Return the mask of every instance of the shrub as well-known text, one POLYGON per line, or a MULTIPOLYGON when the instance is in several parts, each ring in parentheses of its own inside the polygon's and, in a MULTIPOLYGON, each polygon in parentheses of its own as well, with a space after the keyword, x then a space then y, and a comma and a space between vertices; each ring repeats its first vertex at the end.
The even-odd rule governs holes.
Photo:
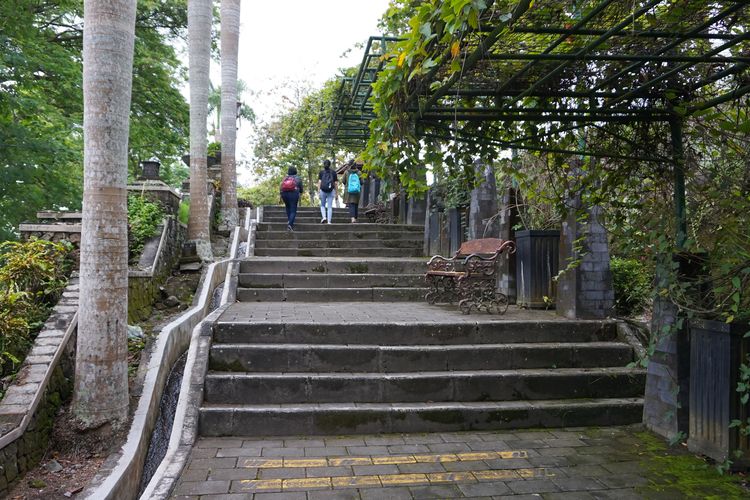
POLYGON ((33 240, 26 242, 7 242, 0 244, 0 374, 5 375, 10 371, 8 367, 18 364, 31 344, 31 334, 41 326, 48 315, 49 309, 58 299, 67 282, 67 276, 71 266, 69 255, 72 247, 68 242, 55 243, 44 240, 33 240))
POLYGON ((640 261, 633 259, 625 259, 613 257, 610 262, 615 296, 615 309, 618 314, 624 316, 633 316, 642 313, 648 304, 652 294, 652 277, 648 268, 640 261))
POLYGON ((190 205, 189 201, 181 201, 179 208, 178 215, 178 220, 184 224, 188 224, 189 217, 190 205))
POLYGON ((128 201, 129 250, 130 256, 133 257, 140 255, 147 239, 155 235, 156 229, 163 221, 165 214, 160 204, 149 201, 141 196, 129 196, 128 201))

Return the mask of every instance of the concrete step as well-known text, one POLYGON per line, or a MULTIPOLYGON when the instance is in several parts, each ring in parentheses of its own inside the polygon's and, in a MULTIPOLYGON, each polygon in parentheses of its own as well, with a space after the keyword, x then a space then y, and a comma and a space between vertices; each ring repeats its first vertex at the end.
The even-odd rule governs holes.
MULTIPOLYGON (((344 323, 335 318, 324 321, 311 322, 291 317, 286 322, 267 321, 235 315, 224 315, 214 325, 214 343, 326 344, 385 345, 402 346, 521 343, 595 342, 615 340, 616 335, 615 323, 607 321, 557 321, 541 320, 532 322, 513 320, 493 322, 431 322, 419 321, 394 323, 387 318, 372 319, 364 315, 360 321, 355 320, 344 323)), ((484 317, 492 318, 491 314, 484 317)))
POLYGON ((358 404, 220 405, 203 405, 199 417, 199 433, 204 436, 243 436, 250 432, 254 435, 316 435, 372 433, 431 432, 513 429, 525 428, 624 425, 641 422, 644 402, 639 398, 608 398, 604 399, 516 401, 461 403, 442 402, 358 404))
POLYGON ((459 371, 392 373, 236 373, 219 372, 206 374, 204 401, 209 404, 229 404, 236 405, 255 404, 360 403, 396 403, 430 401, 462 402, 597 398, 608 397, 636 397, 643 394, 645 383, 645 371, 618 367, 614 368, 572 369, 544 369, 497 371, 459 371))
POLYGON ((334 274, 286 273, 282 274, 276 273, 268 273, 248 274, 239 274, 239 286, 246 288, 352 288, 375 287, 383 288, 388 287, 424 287, 425 283, 424 275, 420 274, 334 274))
MULTIPOLYGON (((295 224, 315 224, 322 225, 319 212, 317 215, 302 215, 298 214, 295 219, 295 224)), ((264 215, 263 220, 264 223, 282 223, 286 224, 288 220, 286 215, 264 215)), ((338 214, 333 217, 332 223, 343 224, 351 224, 351 217, 347 214, 338 214)))
POLYGON ((428 289, 420 287, 372 287, 350 288, 237 288, 237 300, 241 302, 325 302, 362 302, 367 301, 376 302, 423 301, 428 289))
POLYGON ((350 240, 373 239, 396 240, 414 240, 423 243, 423 234, 415 231, 390 231, 386 229, 378 230, 368 230, 360 231, 357 229, 351 229, 343 226, 339 226, 335 229, 317 232, 313 231, 308 232, 296 230, 292 232, 286 230, 280 231, 259 231, 256 236, 256 241, 269 240, 288 240, 292 241, 309 240, 350 240))
POLYGON ((423 247, 423 239, 396 239, 392 240, 384 238, 374 239, 349 239, 341 240, 319 239, 306 239, 300 240, 278 239, 258 238, 255 243, 256 253, 258 249, 274 248, 297 249, 322 248, 342 248, 346 249, 377 248, 381 247, 388 248, 400 248, 417 249, 421 254, 423 247))
POLYGON ((375 246, 364 248, 255 248, 255 255, 260 256, 277 256, 281 257, 286 256, 315 257, 346 257, 350 256, 367 257, 371 256, 378 257, 421 257, 423 252, 422 248, 390 248, 382 246, 375 246))
POLYGON ((242 261, 240 265, 240 273, 292 273, 296 274, 301 273, 321 274, 325 273, 340 274, 422 274, 426 271, 427 258, 369 258, 347 257, 326 258, 314 257, 253 257, 242 261))
POLYGON ((545 343, 456 345, 382 346, 371 344, 350 345, 342 344, 322 345, 300 344, 213 344, 210 353, 210 369, 214 371, 259 372, 346 372, 363 371, 379 373, 456 370, 503 370, 545 368, 587 368, 613 366, 624 366, 633 360, 632 348, 628 344, 611 342, 590 342, 586 343, 545 343))
MULTIPOLYGON (((361 232, 383 231, 388 233, 404 231, 415 232, 423 234, 424 230, 423 226, 419 225, 391 224, 361 223, 352 224, 350 223, 341 224, 337 223, 329 224, 307 224, 301 223, 295 225, 295 232, 311 232, 315 231, 320 232, 354 231, 361 232)), ((280 223, 264 223, 258 224, 258 229, 259 233, 265 231, 286 231, 286 222, 280 223)))
MULTIPOLYGON (((286 210, 284 206, 264 206, 263 211, 264 215, 286 215, 286 210)), ((304 207, 297 207, 297 214, 303 214, 320 215, 320 206, 310 207, 306 206, 304 207)), ((332 210, 333 215, 340 214, 344 215, 348 214, 348 208, 344 207, 335 207, 332 210)))

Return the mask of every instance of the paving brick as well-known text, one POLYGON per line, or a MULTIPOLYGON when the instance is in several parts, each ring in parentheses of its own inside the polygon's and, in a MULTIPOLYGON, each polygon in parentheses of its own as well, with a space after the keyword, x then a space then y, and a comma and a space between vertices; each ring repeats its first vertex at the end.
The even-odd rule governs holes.
POLYGON ((392 488, 365 489, 361 490, 360 493, 362 500, 412 500, 413 497, 409 488, 403 487, 392 488))
POLYGON ((497 470, 498 469, 508 469, 531 468, 532 466, 528 459, 495 459, 493 460, 484 460, 489 469, 497 470))
POLYGON ((606 463, 602 463, 602 467, 615 474, 623 474, 627 473, 638 474, 642 474, 644 471, 644 469, 640 462, 636 461, 628 461, 626 462, 606 463))
POLYGON ((457 486, 462 493, 467 497, 492 496, 502 495, 511 492, 508 486, 505 482, 486 482, 470 484, 458 484, 457 486))
POLYGON ((390 436, 369 436, 364 438, 364 441, 367 446, 383 446, 392 445, 407 444, 402 436, 398 435, 394 435, 390 436))
POLYGON ((381 475, 398 474, 399 472, 397 465, 368 465, 358 466, 356 465, 352 467, 355 475, 381 475))
POLYGON ((197 447, 192 450, 191 455, 192 458, 213 458, 217 456, 218 448, 199 448, 197 447))
POLYGON ((228 493, 230 494, 206 495, 201 495, 199 500, 253 500, 253 494, 248 494, 228 493))
POLYGON ((305 448, 284 448, 264 447, 261 451, 261 457, 300 457, 305 456, 305 448))
POLYGON ((209 473, 209 479, 214 480, 248 480, 257 479, 258 473, 258 469, 254 468, 232 468, 230 469, 214 469, 209 471, 205 470, 204 471, 209 473))
POLYGON ((181 476, 181 480, 187 482, 205 481, 207 478, 209 470, 205 469, 186 469, 181 476))
POLYGON ((321 438, 295 438, 291 439, 284 439, 284 447, 299 448, 303 448, 322 447, 326 446, 325 440, 321 438))
POLYGON ((319 457, 340 456, 344 456, 348 455, 347 448, 342 446, 328 446, 326 447, 314 447, 310 448, 306 447, 304 452, 305 456, 310 457, 319 457))
POLYGON ((405 445, 392 445, 388 446, 389 453, 394 454, 399 454, 422 453, 427 453, 431 451, 426 445, 411 444, 405 445))
POLYGON ((279 492, 277 493, 255 493, 253 497, 254 500, 307 500, 307 494, 304 492, 279 492))
POLYGON ((355 446, 366 446, 365 439, 362 437, 331 437, 329 438, 325 438, 324 441, 326 446, 342 446, 346 447, 355 446))
POLYGON ((570 492, 556 492, 543 494, 544 500, 592 500, 597 498, 590 493, 586 491, 574 491, 570 492))
POLYGON ((648 484, 649 480, 640 475, 632 474, 609 474, 596 479, 609 488, 626 488, 648 484))
POLYGON ((482 470, 487 469, 487 464, 482 461, 460 461, 456 462, 443 462, 442 464, 446 471, 453 472, 465 471, 482 470))
POLYGON ((306 477, 304 468, 270 468, 268 469, 260 469, 259 474, 259 479, 288 479, 292 478, 297 479, 306 477))
POLYGON ((233 447, 241 447, 243 442, 241 439, 229 438, 201 438, 196 442, 195 447, 198 448, 210 448, 233 447))
POLYGON ((508 486, 514 493, 521 494, 534 494, 560 491, 560 488, 550 480, 542 479, 534 479, 532 480, 507 482, 508 486))
POLYGON ((347 450, 350 455, 372 456, 375 455, 388 455, 389 451, 387 446, 347 446, 347 450))
POLYGON ((231 457, 227 457, 225 458, 197 458, 191 459, 189 466, 190 469, 224 469, 237 467, 237 458, 231 457))
POLYGON ((411 435, 404 435, 403 440, 405 444, 433 444, 442 443, 443 441, 439 434, 415 434, 411 435))
POLYGON ((424 499, 441 499, 460 498, 462 494, 458 487, 453 485, 440 485, 438 486, 432 486, 410 487, 411 494, 415 500, 424 499))
POLYGON ((188 495, 198 495, 215 494, 228 493, 230 488, 230 481, 200 481, 198 482, 182 482, 178 487, 177 494, 188 495))
POLYGON ((427 446, 431 452, 436 453, 466 452, 471 451, 470 447, 467 443, 463 442, 450 442, 446 443, 427 444, 427 446))
POLYGON ((281 439, 276 440, 264 438, 262 439, 247 439, 243 440, 241 445, 242 447, 257 448, 283 448, 285 445, 285 441, 281 439))
POLYGON ((261 457, 261 448, 243 448, 219 448, 215 457, 261 457))
POLYGON ((348 466, 335 466, 331 467, 314 467, 306 468, 306 477, 324 477, 331 476, 335 477, 340 476, 348 476, 353 475, 352 467, 348 466))
POLYGON ((335 490, 333 491, 311 491, 307 492, 307 500, 360 500, 361 496, 359 490, 335 490))
POLYGON ((574 491, 597 490, 603 489, 605 488, 603 484, 595 479, 591 478, 575 477, 566 477, 568 478, 558 477, 551 480, 563 491, 574 491))
POLYGON ((414 463, 398 464, 397 466, 398 470, 402 473, 421 473, 442 472, 446 472, 446 469, 444 468, 444 464, 435 462, 436 463, 414 463))
POLYGON ((471 442, 467 445, 474 451, 502 451, 510 449, 507 443, 503 441, 495 440, 490 441, 471 442))

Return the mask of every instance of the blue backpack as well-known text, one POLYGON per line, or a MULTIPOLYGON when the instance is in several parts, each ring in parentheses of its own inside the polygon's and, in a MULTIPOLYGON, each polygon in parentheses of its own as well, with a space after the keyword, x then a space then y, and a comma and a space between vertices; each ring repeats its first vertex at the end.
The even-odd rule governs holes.
POLYGON ((360 180, 358 174, 352 171, 349 175, 348 181, 347 190, 349 194, 360 194, 360 180))

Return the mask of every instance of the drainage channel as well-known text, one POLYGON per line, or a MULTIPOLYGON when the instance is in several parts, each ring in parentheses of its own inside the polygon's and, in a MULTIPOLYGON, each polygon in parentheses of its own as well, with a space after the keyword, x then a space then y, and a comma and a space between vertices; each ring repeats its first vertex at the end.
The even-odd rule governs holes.
MULTIPOLYGON (((148 450, 143 469, 138 495, 140 497, 164 458, 168 448, 173 425, 188 353, 186 351, 175 363, 170 373, 160 402, 159 413, 150 441, 148 450)), ((209 314, 219 307, 224 286, 223 282, 213 290, 209 306, 209 314)))

